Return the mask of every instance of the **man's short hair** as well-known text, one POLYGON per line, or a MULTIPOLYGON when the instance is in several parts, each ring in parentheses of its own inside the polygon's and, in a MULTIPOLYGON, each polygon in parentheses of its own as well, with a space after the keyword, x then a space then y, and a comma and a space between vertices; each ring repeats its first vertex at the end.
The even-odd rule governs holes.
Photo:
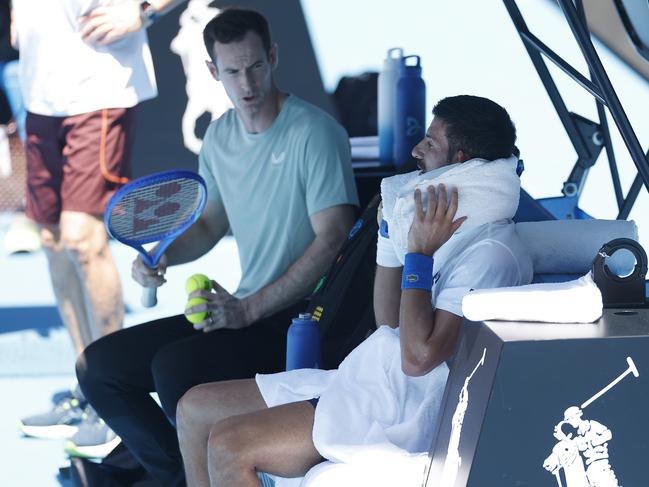
POLYGON ((433 109, 433 115, 443 121, 446 126, 446 134, 449 144, 449 161, 460 149, 464 152, 468 159, 477 158, 492 160, 509 157, 515 152, 516 130, 514 125, 505 109, 493 101, 482 97, 467 95, 462 95, 445 98, 438 102, 433 109))
POLYGON ((208 22, 203 31, 203 39, 210 58, 213 58, 213 53, 214 43, 217 42, 224 44, 241 41, 250 30, 260 36, 266 54, 270 51, 271 45, 270 29, 267 21, 264 16, 255 10, 232 7, 229 7, 222 10, 213 19, 208 22))

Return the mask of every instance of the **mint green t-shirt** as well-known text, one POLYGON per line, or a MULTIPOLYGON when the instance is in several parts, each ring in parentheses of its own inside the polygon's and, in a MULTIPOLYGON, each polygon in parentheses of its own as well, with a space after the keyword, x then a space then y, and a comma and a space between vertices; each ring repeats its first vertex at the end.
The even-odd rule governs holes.
POLYGON ((333 206, 346 204, 359 205, 352 170, 348 136, 343 128, 330 116, 318 108, 292 95, 286 99, 278 116, 270 127, 262 133, 249 134, 235 111, 230 110, 210 124, 205 135, 199 158, 199 172, 207 183, 209 201, 222 202, 239 249, 242 277, 236 296, 242 298, 253 293, 276 280, 301 256, 313 240, 315 235, 309 219, 310 215, 333 206))

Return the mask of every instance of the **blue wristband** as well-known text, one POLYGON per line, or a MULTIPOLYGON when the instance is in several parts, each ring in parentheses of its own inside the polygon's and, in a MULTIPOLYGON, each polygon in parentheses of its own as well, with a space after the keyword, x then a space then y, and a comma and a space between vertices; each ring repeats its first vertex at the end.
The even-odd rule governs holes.
POLYGON ((402 276, 402 290, 409 289, 419 289, 431 292, 433 281, 433 257, 418 253, 408 253, 405 257, 405 261, 402 276))
POLYGON ((379 227, 379 232, 381 236, 385 238, 389 238, 389 233, 388 224, 383 218, 379 227))

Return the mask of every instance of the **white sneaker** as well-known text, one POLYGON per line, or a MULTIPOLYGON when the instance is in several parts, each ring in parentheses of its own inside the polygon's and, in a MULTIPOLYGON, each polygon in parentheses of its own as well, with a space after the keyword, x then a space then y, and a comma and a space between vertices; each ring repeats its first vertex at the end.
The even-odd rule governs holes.
POLYGON ((83 417, 83 409, 86 404, 86 400, 77 395, 75 391, 71 391, 67 394, 63 394, 58 397, 58 401, 54 405, 50 411, 30 416, 22 419, 19 424, 19 428, 24 435, 30 437, 48 439, 60 439, 69 438, 77 432, 83 417))
POLYGON ((98 415, 92 406, 87 406, 77 432, 64 444, 64 450, 69 456, 100 459, 105 457, 119 444, 121 440, 98 415))

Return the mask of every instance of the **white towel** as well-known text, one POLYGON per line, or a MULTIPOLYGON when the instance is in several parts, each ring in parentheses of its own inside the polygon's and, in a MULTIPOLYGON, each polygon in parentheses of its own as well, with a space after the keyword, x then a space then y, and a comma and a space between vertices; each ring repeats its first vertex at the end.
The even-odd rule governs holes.
POLYGON ((358 487, 362 486, 383 487, 421 487, 424 477, 425 469, 430 460, 427 453, 423 453, 394 458, 375 458, 372 462, 364 464, 347 464, 324 462, 311 469, 306 476, 300 487, 358 487))
POLYGON ((382 326, 349 354, 336 371, 321 371, 303 369, 272 375, 257 374, 256 381, 268 406, 320 396, 315 413, 313 432, 313 441, 320 454, 335 462, 323 473, 315 466, 315 473, 310 471, 302 485, 299 479, 288 479, 272 476, 277 487, 355 486, 360 485, 419 487, 427 460, 427 453, 434 435, 449 369, 444 363, 423 377, 407 377, 401 370, 399 330, 382 326), (360 478, 367 480, 360 483, 354 483, 360 478))
POLYGON ((322 456, 335 462, 354 464, 381 463, 382 458, 394 461, 408 457, 412 453, 427 452, 434 432, 449 368, 444 363, 422 377, 407 377, 401 370, 399 331, 383 325, 345 358, 327 388, 321 395, 315 414, 313 433, 314 444, 322 456))
POLYGON ((272 407, 293 402, 303 401, 319 397, 328 386, 336 373, 336 370, 305 369, 297 369, 276 374, 257 374, 255 378, 258 387, 268 407, 272 407))
POLYGON ((513 157, 491 161, 480 159, 474 159, 461 163, 453 164, 422 174, 417 171, 384 179, 381 184, 381 189, 383 204, 383 217, 388 224, 390 237, 397 252, 397 256, 402 262, 407 251, 408 233, 414 217, 414 189, 421 189, 424 208, 427 203, 427 188, 430 184, 436 186, 443 183, 449 193, 454 188, 458 189, 458 209, 455 217, 469 216, 450 241, 451 245, 446 245, 447 249, 454 247, 452 240, 486 223, 491 223, 499 220, 512 218, 518 207, 520 192, 520 179, 516 173, 517 157, 513 157))
POLYGON ((584 276, 576 280, 560 283, 544 283, 521 286, 479 290, 470 292, 463 298, 462 309, 465 318, 474 321, 496 320, 517 321, 531 321, 561 323, 589 323, 595 321, 601 317, 603 308, 601 292, 594 282, 590 272, 584 276))

